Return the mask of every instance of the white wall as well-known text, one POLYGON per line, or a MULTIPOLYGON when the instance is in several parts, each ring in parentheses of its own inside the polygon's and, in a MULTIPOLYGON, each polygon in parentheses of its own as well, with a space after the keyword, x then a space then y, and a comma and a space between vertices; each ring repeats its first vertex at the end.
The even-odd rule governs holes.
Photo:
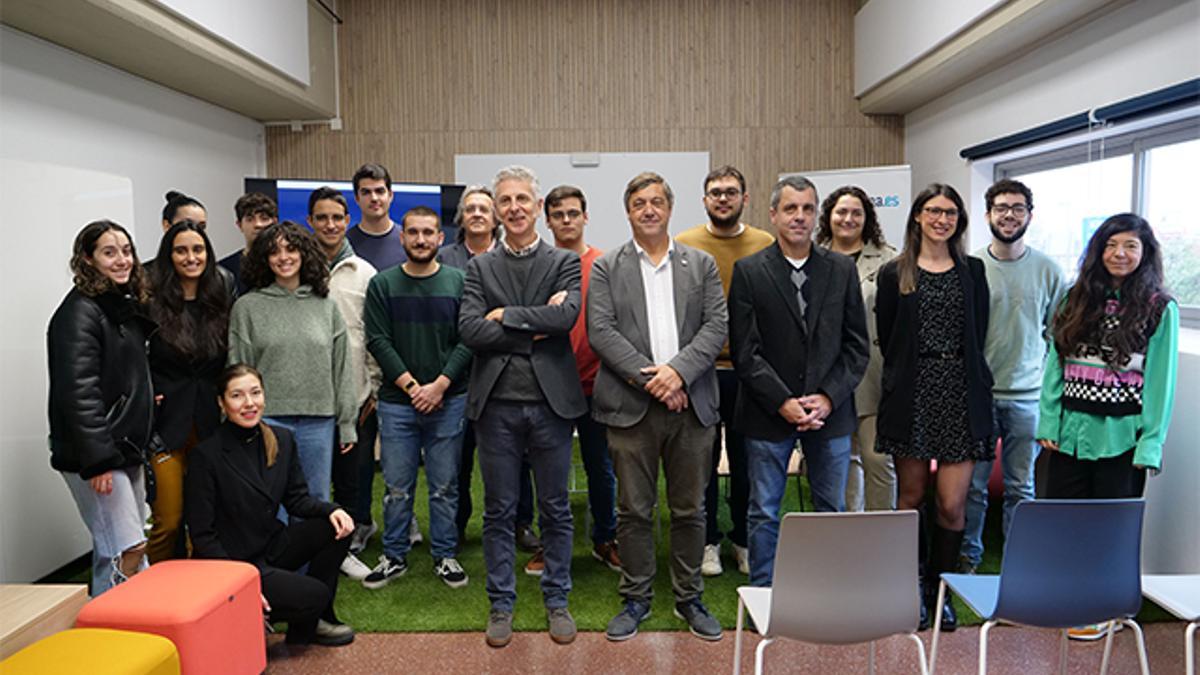
POLYGON ((871 0, 855 14, 854 29, 855 56, 854 61, 854 92, 859 96, 905 68, 976 22, 983 16, 1002 4, 1002 0, 924 0, 915 12, 913 3, 896 0, 871 0))
POLYGON ((143 258, 152 256, 161 234, 160 215, 165 191, 177 187, 209 205, 209 230, 219 250, 230 251, 239 245, 240 235, 233 226, 232 203, 241 192, 243 177, 266 173, 262 124, 148 82, 14 30, 0 26, 0 157, 9 171, 21 161, 33 165, 42 177, 33 182, 0 181, 0 200, 22 202, 33 215, 12 219, 6 207, 3 228, 9 260, 3 264, 5 291, 0 309, 0 552, 0 582, 26 581, 42 576, 87 550, 89 541, 80 538, 81 524, 66 487, 50 468, 47 448, 45 326, 70 283, 65 270, 74 233, 91 219, 111 217, 130 228, 143 258), (103 185, 126 185, 125 192, 106 201, 78 202, 79 175, 105 174, 103 185), (106 204, 90 212, 79 204, 106 204), (71 170, 56 173, 54 164, 71 170), (53 202, 72 201, 71 208, 53 202))
MULTIPOLYGON (((951 183, 972 201, 972 215, 983 213, 982 194, 992 179, 991 165, 977 162, 973 168, 957 154, 961 149, 1117 101, 1133 97, 1200 76, 1200 0, 1140 0, 1109 13, 933 101, 905 116, 905 160, 912 166, 914 192, 933 181, 951 183)), ((986 227, 972 226, 970 251, 982 245, 988 240, 986 227)))

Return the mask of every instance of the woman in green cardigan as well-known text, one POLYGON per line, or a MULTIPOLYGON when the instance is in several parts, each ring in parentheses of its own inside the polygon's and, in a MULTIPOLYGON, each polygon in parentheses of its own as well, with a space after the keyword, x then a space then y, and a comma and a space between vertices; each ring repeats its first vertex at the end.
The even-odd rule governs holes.
POLYGON ((1089 241, 1079 276, 1056 317, 1041 393, 1038 443, 1052 452, 1049 458, 1047 498, 1141 498, 1147 471, 1158 472, 1162 466, 1162 448, 1170 421, 1176 383, 1179 322, 1179 308, 1164 288, 1160 247, 1147 221, 1133 213, 1124 213, 1107 218, 1089 241))

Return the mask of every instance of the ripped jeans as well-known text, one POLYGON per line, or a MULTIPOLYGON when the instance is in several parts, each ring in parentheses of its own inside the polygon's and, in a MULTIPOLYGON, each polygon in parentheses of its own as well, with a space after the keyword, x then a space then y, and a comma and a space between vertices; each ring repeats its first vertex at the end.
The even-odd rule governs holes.
MULTIPOLYGON (((61 472, 82 517, 92 536, 92 575, 91 596, 96 597, 127 579, 120 566, 123 552, 146 542, 144 526, 147 519, 143 468, 139 465, 112 470, 113 488, 109 494, 101 495, 94 490, 88 481, 77 473, 61 472)), ((139 569, 145 569, 148 563, 143 555, 139 569)))
POLYGON ((380 449, 380 458, 385 485, 383 550, 387 556, 398 559, 405 558, 410 549, 409 529, 413 508, 418 470, 424 450, 424 462, 429 493, 430 551, 434 560, 456 556, 457 539, 458 477, 465 420, 466 394, 444 399, 442 408, 428 415, 419 414, 411 405, 378 401, 380 449))

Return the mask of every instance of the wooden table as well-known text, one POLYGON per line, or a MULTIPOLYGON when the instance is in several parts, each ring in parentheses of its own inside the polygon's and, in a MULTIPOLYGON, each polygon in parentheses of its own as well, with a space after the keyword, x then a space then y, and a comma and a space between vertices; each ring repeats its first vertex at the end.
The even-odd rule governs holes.
POLYGON ((32 585, 0 584, 0 660, 45 637, 74 626, 77 614, 89 599, 86 585, 32 585))

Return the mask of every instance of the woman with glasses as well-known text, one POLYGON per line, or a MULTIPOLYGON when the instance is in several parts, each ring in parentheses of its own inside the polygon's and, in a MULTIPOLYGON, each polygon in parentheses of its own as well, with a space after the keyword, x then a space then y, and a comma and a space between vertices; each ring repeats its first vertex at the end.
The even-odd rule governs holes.
MULTIPOLYGON (((874 317, 878 271, 883 265, 896 256, 897 250, 886 242, 873 205, 867 194, 858 186, 842 186, 830 193, 822 203, 816 239, 817 243, 855 260, 867 317, 874 317)), ((868 322, 870 358, 864 378, 855 391, 855 407, 858 417, 857 429, 852 435, 850 476, 847 482, 847 510, 892 510, 895 505, 896 476, 891 456, 876 451, 875 445, 882 361, 874 320, 868 322)))
POLYGON ((1179 309, 1164 287, 1160 246, 1146 220, 1127 212, 1107 218, 1089 241, 1077 280, 1055 318, 1052 343, 1044 371, 1037 438, 1041 447, 1050 450, 1047 495, 1052 498, 1135 498, 1143 495, 1147 470, 1157 473, 1162 465, 1162 449, 1171 415, 1177 376, 1179 309))
MULTIPOLYGON (((925 519, 918 553, 924 569, 921 629, 928 628, 935 608, 938 574, 955 570, 965 528, 965 505, 975 461, 989 457, 994 448, 992 409, 992 377, 983 354, 989 311, 989 293, 982 261, 965 254, 964 242, 968 221, 963 201, 952 186, 934 183, 915 196, 908 218, 902 252, 880 270, 876 303, 877 328, 883 359, 882 394, 879 406, 877 449, 894 457, 898 486, 897 508, 921 510, 930 476, 930 460, 936 460, 936 515, 929 551, 925 552, 925 519)), ((955 630, 957 621, 952 605, 947 603, 940 619, 942 630, 955 630)))
POLYGON ((219 424, 216 383, 226 360, 231 285, 221 276, 212 245, 202 224, 186 218, 171 225, 161 239, 155 265, 149 269, 151 296, 148 313, 158 326, 149 343, 149 358, 157 404, 155 427, 163 442, 161 450, 149 459, 156 486, 151 508, 148 554, 151 563, 186 555, 180 536, 183 516, 183 483, 187 454, 196 443, 207 438, 219 424))

